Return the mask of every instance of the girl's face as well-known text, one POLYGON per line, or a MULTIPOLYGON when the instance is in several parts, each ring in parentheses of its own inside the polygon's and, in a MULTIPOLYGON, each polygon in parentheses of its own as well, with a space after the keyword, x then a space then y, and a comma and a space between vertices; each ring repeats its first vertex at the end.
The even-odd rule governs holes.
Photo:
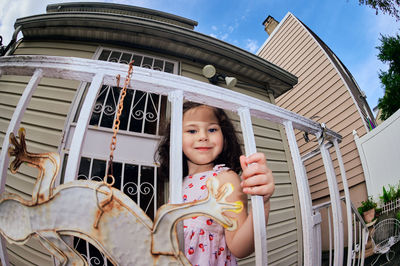
POLYGON ((205 171, 212 170, 214 161, 222 151, 224 142, 222 132, 218 122, 218 120, 214 113, 213 109, 207 106, 198 106, 200 107, 193 108, 185 112, 183 116, 183 138, 182 145, 184 153, 188 159, 188 164, 189 174, 193 174, 205 171))

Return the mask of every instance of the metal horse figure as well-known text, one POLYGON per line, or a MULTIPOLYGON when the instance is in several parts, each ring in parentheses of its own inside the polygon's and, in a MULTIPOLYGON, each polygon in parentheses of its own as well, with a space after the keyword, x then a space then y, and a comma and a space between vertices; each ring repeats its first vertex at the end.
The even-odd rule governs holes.
POLYGON ((15 157, 9 168, 14 174, 23 162, 39 169, 39 173, 34 188, 31 201, 26 201, 17 195, 6 193, 0 194, 0 233, 11 243, 22 245, 31 237, 38 237, 43 245, 49 250, 62 265, 87 265, 87 261, 64 241, 63 236, 74 236, 84 239, 104 253, 111 262, 117 265, 190 265, 184 254, 180 251, 176 231, 176 224, 179 220, 200 215, 206 215, 211 217, 228 229, 235 229, 236 221, 224 215, 225 211, 240 212, 243 206, 241 202, 230 203, 226 201, 226 197, 232 193, 234 187, 230 184, 226 184, 219 188, 218 180, 213 178, 208 181, 209 194, 207 199, 193 203, 179 204, 167 204, 160 207, 153 222, 134 201, 120 191, 102 182, 78 180, 52 188, 60 166, 59 154, 55 153, 35 154, 27 151, 25 141, 25 131, 21 128, 18 133, 20 141, 15 138, 14 134, 10 134, 10 141, 14 146, 9 149, 9 155, 15 157))

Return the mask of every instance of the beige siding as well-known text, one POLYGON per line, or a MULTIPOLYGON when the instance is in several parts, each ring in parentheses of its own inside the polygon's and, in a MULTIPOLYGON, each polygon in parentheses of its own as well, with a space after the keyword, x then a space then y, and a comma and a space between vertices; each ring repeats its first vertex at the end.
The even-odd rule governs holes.
MULTIPOLYGON (((352 134, 354 128, 363 135, 366 131, 362 118, 344 80, 335 66, 321 47, 318 42, 302 24, 290 13, 286 20, 282 21, 277 31, 275 31, 258 55, 279 66, 297 76, 299 80, 298 84, 291 90, 276 99, 277 105, 309 118, 314 117, 313 120, 324 123, 330 128, 343 136, 343 140, 340 145, 350 187, 365 181, 362 168, 352 134)), ((305 162, 313 200, 329 195, 321 157, 316 157, 305 162)), ((304 154, 318 147, 314 141, 305 144, 302 131, 296 134, 301 154, 304 154)), ((340 173, 336 157, 332 150, 331 155, 334 160, 335 173, 340 173)), ((341 181, 338 180, 341 188, 341 181)))
MULTIPOLYGON (((276 189, 273 197, 271 200, 271 210, 267 229, 268 241, 268 259, 269 265, 279 265, 300 264, 301 256, 301 252, 298 254, 301 249, 301 233, 297 230, 302 228, 298 220, 300 217, 298 213, 297 198, 295 182, 288 163, 287 143, 283 142, 283 131, 277 124, 253 117, 252 119, 257 148, 258 151, 265 153, 268 161, 268 165, 273 172, 276 184, 276 189)), ((201 68, 188 62, 182 62, 181 69, 181 75, 202 81, 209 82, 201 75, 201 68)), ((236 88, 234 90, 271 103, 269 95, 265 91, 254 88, 236 88)), ((233 120, 240 140, 242 140, 239 120, 237 115, 231 114, 233 120)), ((254 257, 251 256, 239 262, 243 265, 254 265, 254 257)))
MULTIPOLYGON (((46 152, 58 150, 62 140, 62 136, 67 116, 70 110, 79 82, 75 81, 43 78, 36 90, 21 121, 21 127, 25 127, 27 134, 27 143, 30 152, 46 152)), ((0 79, 0 141, 2 143, 14 110, 30 78, 22 76, 2 76, 0 79)), ((92 45, 76 44, 65 42, 41 42, 25 41, 20 44, 14 54, 17 55, 38 55, 71 56, 87 58, 92 58, 96 47, 92 45)), ((36 239, 32 239, 26 244, 22 246, 7 244, 9 259, 12 265, 52 265, 53 261, 47 250, 43 248, 36 239)), ((38 171, 23 164, 17 174, 8 173, 6 181, 6 191, 17 194, 27 200, 30 199, 38 171)))

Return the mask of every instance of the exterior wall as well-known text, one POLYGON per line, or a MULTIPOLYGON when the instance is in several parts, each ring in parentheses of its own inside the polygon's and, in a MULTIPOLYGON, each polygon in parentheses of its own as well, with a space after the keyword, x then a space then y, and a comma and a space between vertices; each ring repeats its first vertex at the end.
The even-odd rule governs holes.
MULTIPOLYGON (((344 72, 336 66, 319 41, 299 20, 289 13, 271 35, 259 52, 259 56, 273 63, 295 75, 299 78, 298 84, 291 90, 276 99, 277 105, 324 124, 331 129, 342 135, 343 139, 340 145, 349 185, 351 187, 364 182, 364 177, 360 159, 351 131, 356 130, 363 136, 366 132, 366 128, 364 120, 361 115, 359 106, 355 101, 346 82, 349 77, 340 74, 344 72)), ((317 156, 305 162, 313 200, 329 196, 328 187, 321 157, 317 156)), ((303 132, 297 132, 297 137, 300 153, 304 154, 316 148, 317 144, 312 137, 310 142, 306 143, 303 137, 303 132)), ((337 160, 333 159, 336 174, 340 176, 337 160)), ((365 199, 366 195, 359 195, 360 201, 365 199)), ((331 157, 336 157, 332 148, 331 157)), ((338 181, 340 186, 342 181, 338 181)))
MULTIPOLYGON (((269 260, 270 265, 285 264, 301 264, 302 252, 301 228, 296 185, 290 159, 290 155, 283 130, 280 126, 261 120, 253 119, 254 131, 258 150, 264 152, 268 159, 268 164, 274 172, 276 187, 275 195, 271 200, 271 210, 267 232, 268 238, 269 260)), ((43 79, 34 95, 22 121, 21 125, 27 129, 28 135, 27 144, 33 152, 60 151, 61 144, 66 126, 67 117, 71 114, 72 107, 80 82, 74 81, 47 79, 43 79)), ((88 58, 93 58, 98 45, 88 43, 23 41, 18 47, 14 54, 19 55, 27 54, 69 56, 88 58)), ((0 80, 0 142, 4 137, 11 117, 17 103, 29 79, 25 77, 3 76, 0 80)), ((10 262, 15 265, 52 265, 52 259, 44 248, 34 240, 23 246, 11 245, 7 244, 10 262)), ((7 175, 7 191, 17 193, 26 199, 30 199, 37 172, 23 165, 17 175, 7 175)), ((208 82, 201 74, 201 67, 185 60, 181 63, 181 75, 203 81, 208 82)), ((273 97, 263 90, 252 87, 242 87, 234 90, 271 102, 275 101, 273 97)), ((253 265, 255 259, 251 256, 240 262, 245 265, 253 265)), ((231 115, 240 134, 240 127, 237 116, 231 115)), ((175 57, 170 59, 179 60, 175 57)))

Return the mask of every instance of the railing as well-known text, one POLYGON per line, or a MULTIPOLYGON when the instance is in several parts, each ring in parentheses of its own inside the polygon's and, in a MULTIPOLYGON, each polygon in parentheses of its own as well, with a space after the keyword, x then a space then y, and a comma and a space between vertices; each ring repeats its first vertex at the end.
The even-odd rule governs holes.
MULTIPOLYGON (((237 112, 240 117, 245 146, 246 154, 254 153, 256 149, 252 127, 251 116, 278 123, 285 127, 295 172, 298 189, 301 210, 304 252, 303 265, 315 265, 319 264, 309 251, 317 248, 313 241, 315 221, 317 218, 314 214, 308 182, 303 162, 300 155, 295 136, 294 129, 298 129, 314 135, 320 140, 319 151, 322 155, 326 171, 331 196, 334 228, 334 265, 342 265, 343 259, 343 225, 339 194, 332 162, 325 142, 329 141, 335 147, 345 190, 347 210, 350 214, 349 196, 343 164, 338 146, 341 136, 311 120, 279 107, 254 98, 206 83, 179 76, 136 67, 129 87, 143 91, 167 95, 171 103, 171 152, 174 156, 170 166, 171 175, 170 186, 171 203, 177 203, 181 202, 182 176, 181 140, 182 136, 182 107, 183 99, 202 103, 237 112)), ((0 75, 19 75, 32 76, 18 103, 9 125, 3 144, 0 156, 0 192, 4 191, 6 173, 9 160, 7 153, 10 133, 17 131, 26 108, 34 92, 42 77, 78 80, 91 83, 84 101, 72 140, 65 176, 64 182, 72 181, 77 176, 81 152, 90 117, 90 113, 94 105, 97 93, 103 84, 111 86, 115 84, 115 77, 119 74, 123 77, 127 72, 128 66, 114 63, 75 58, 40 56, 14 56, 0 58, 0 75)), ((252 201, 255 230, 256 265, 267 265, 267 254, 264 212, 262 196, 252 196, 252 201)), ((1 258, 3 265, 8 265, 3 241, 1 258)))
MULTIPOLYGON (((368 239, 369 231, 364 221, 357 210, 352 203, 350 203, 352 211, 346 222, 350 231, 348 231, 347 252, 347 265, 364 265, 365 249, 368 239)), ((314 238, 316 248, 313 252, 313 255, 316 261, 321 261, 325 258, 322 257, 322 246, 321 223, 321 213, 323 212, 327 215, 328 229, 328 259, 327 257, 328 264, 324 263, 324 265, 333 265, 333 250, 332 246, 333 242, 332 235, 332 213, 331 202, 329 201, 312 207, 314 211, 314 217, 319 217, 315 219, 314 238)), ((345 196, 340 199, 346 204, 345 196)))

